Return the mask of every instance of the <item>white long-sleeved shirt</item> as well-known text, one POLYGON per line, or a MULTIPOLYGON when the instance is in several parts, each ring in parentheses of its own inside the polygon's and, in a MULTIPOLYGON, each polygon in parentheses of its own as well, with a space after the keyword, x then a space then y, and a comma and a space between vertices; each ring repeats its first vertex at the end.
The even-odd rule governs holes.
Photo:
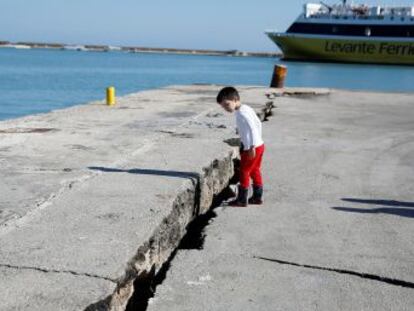
POLYGON ((254 111, 250 106, 244 105, 242 104, 239 109, 235 111, 237 129, 240 136, 241 141, 243 145, 243 150, 249 150, 252 146, 257 147, 263 145, 262 132, 262 126, 261 122, 254 111))

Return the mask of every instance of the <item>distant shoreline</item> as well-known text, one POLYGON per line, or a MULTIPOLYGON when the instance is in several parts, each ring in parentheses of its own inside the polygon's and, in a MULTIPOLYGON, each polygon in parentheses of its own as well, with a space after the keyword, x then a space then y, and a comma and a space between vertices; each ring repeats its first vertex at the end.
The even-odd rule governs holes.
POLYGON ((250 52, 235 50, 216 50, 194 49, 161 48, 127 46, 92 45, 70 45, 58 43, 49 43, 27 42, 16 42, 16 43, 5 41, 0 41, 0 48, 33 49, 41 48, 52 49, 67 50, 103 52, 116 51, 120 51, 132 53, 159 53, 174 54, 197 55, 225 56, 248 57, 281 57, 282 53, 272 52, 250 52))

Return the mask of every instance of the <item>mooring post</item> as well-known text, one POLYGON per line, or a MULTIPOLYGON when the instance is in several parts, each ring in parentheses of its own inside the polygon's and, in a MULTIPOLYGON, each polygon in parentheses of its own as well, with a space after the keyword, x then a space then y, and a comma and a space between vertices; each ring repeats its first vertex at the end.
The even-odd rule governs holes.
POLYGON ((283 65, 275 65, 274 68, 272 79, 270 86, 270 87, 279 88, 283 88, 286 75, 287 75, 287 67, 283 65))
POLYGON ((115 88, 113 86, 106 88, 106 102, 108 106, 112 106, 115 105, 115 88))

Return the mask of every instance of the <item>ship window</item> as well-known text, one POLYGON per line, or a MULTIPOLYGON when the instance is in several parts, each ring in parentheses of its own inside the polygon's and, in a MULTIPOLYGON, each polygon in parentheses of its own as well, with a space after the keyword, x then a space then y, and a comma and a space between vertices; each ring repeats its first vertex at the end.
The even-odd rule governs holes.
POLYGON ((344 16, 343 19, 348 19, 348 17, 346 16, 344 16))
POLYGON ((401 17, 401 21, 404 21, 406 19, 403 17, 401 17))
POLYGON ((332 26, 332 31, 333 33, 337 33, 338 32, 338 28, 334 26, 333 28, 332 26))
POLYGON ((393 20, 394 20, 394 17, 392 15, 390 19, 393 20))

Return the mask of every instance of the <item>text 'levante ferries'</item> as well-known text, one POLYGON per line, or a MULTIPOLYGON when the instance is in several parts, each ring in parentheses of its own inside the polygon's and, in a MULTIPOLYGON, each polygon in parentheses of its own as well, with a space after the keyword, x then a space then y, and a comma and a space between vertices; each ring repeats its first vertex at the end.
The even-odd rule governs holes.
POLYGON ((330 5, 323 3, 308 3, 304 5, 304 10, 286 32, 276 32, 270 31, 266 32, 270 39, 276 43, 283 52, 284 59, 293 60, 306 60, 352 62, 414 65, 414 6, 374 6, 349 4, 344 0, 339 4, 330 5))
POLYGON ((379 54, 395 56, 408 56, 406 55, 414 56, 414 44, 403 44, 383 43, 377 44, 364 42, 362 43, 345 43, 325 41, 325 51, 332 53, 353 53, 373 55, 379 54))

